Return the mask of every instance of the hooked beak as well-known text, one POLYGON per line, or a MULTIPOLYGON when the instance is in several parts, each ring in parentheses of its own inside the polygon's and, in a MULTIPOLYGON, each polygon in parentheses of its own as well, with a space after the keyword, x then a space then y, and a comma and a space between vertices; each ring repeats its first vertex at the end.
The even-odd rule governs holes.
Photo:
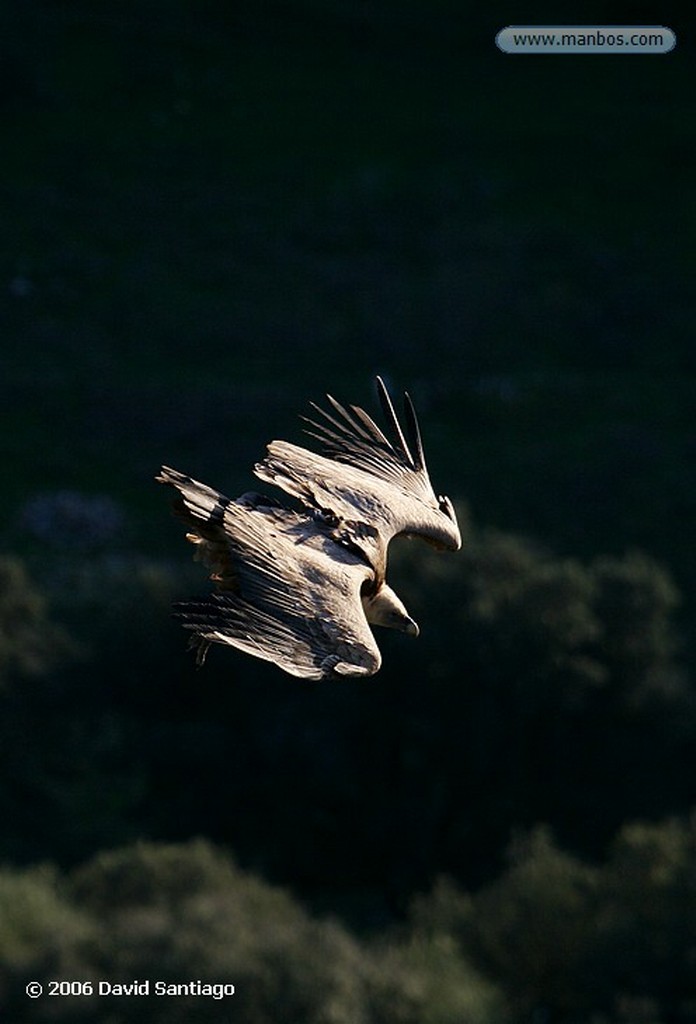
POLYGON ((409 617, 405 625, 404 630, 406 633, 415 637, 418 637, 420 632, 418 624, 414 620, 409 617))

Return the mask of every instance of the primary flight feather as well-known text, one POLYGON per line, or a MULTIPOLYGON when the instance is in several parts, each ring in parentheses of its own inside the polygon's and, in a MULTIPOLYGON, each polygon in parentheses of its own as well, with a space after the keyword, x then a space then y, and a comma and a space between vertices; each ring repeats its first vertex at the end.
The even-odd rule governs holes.
POLYGON ((315 411, 323 416, 326 423, 308 420, 313 429, 307 432, 322 442, 324 453, 320 455, 286 441, 273 441, 268 445, 266 458, 254 468, 258 477, 281 488, 318 512, 336 520, 334 536, 344 543, 352 543, 367 558, 381 581, 385 579, 388 543, 397 535, 419 536, 442 549, 455 551, 461 548, 461 537, 454 509, 449 498, 435 495, 426 467, 418 421, 408 393, 404 398, 410 445, 406 440, 385 385, 378 376, 378 393, 394 438, 390 441, 364 410, 352 405, 350 411, 328 396, 332 414, 313 404, 315 411))
POLYGON ((419 535, 441 548, 457 550, 462 543, 450 499, 435 496, 427 474, 419 428, 410 399, 405 395, 407 442, 383 381, 378 377, 378 391, 393 438, 389 439, 363 410, 352 405, 349 411, 328 395, 331 413, 312 406, 327 422, 310 421, 311 432, 323 442, 322 456, 283 441, 271 441, 265 460, 256 467, 257 475, 299 499, 302 508, 296 512, 267 497, 251 493, 234 500, 166 466, 155 479, 179 491, 174 513, 188 526, 187 538, 196 545, 197 556, 207 564, 217 591, 208 598, 176 604, 174 613, 191 633, 200 664, 212 642, 227 644, 275 664, 292 675, 314 679, 373 675, 381 666, 381 657, 369 624, 381 625, 417 635, 419 629, 385 579, 388 543, 397 534, 419 535))

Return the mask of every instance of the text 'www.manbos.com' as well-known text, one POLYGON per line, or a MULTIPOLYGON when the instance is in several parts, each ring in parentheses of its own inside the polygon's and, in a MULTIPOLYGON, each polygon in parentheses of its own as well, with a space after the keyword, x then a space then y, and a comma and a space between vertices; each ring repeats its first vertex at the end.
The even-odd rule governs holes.
POLYGON ((508 26, 496 34, 496 45, 507 54, 666 54, 676 47, 676 35, 670 28, 663 26, 508 26))

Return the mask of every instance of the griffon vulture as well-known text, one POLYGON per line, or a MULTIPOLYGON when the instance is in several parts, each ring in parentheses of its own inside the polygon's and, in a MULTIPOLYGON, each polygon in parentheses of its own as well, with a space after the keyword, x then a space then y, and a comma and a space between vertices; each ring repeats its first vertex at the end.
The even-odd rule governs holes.
POLYGON ((420 536, 442 549, 457 550, 462 542, 450 499, 435 496, 426 471, 419 429, 411 401, 405 396, 408 444, 382 380, 377 378, 378 392, 395 439, 391 442, 363 410, 352 405, 349 412, 329 396, 333 414, 314 407, 328 422, 324 425, 308 421, 325 448, 322 456, 283 441, 270 442, 266 458, 255 468, 258 476, 300 499, 300 511, 285 508, 273 499, 250 493, 233 502, 208 486, 165 466, 155 479, 175 487, 179 493, 174 512, 188 527, 187 539, 196 545, 198 557, 208 565, 217 590, 208 598, 175 604, 175 615, 191 633, 200 665, 212 641, 227 644, 273 663, 290 674, 310 679, 373 675, 382 661, 369 624, 380 625, 418 635, 418 627, 385 579, 388 543, 397 534, 420 536))

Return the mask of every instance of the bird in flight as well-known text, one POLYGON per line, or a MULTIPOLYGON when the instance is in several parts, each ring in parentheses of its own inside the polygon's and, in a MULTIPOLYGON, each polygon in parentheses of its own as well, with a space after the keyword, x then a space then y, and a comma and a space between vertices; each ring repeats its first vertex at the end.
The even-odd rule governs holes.
POLYGON ((306 419, 309 433, 322 443, 322 455, 283 441, 273 440, 254 472, 262 481, 275 485, 299 501, 299 511, 251 491, 234 500, 167 466, 155 478, 178 491, 174 511, 187 527, 187 539, 196 546, 196 556, 207 565, 216 589, 208 598, 176 603, 175 615, 190 632, 201 665, 212 642, 227 644, 274 664, 294 676, 311 679, 374 675, 381 667, 381 655, 369 626, 380 625, 418 636, 418 627, 386 580, 388 542, 398 535, 419 536, 441 550, 459 550, 462 540, 452 504, 448 497, 436 496, 428 476, 417 418, 409 396, 404 394, 406 438, 383 380, 377 377, 377 389, 391 438, 358 406, 345 407, 328 395, 329 411, 312 403, 314 418, 306 419))

